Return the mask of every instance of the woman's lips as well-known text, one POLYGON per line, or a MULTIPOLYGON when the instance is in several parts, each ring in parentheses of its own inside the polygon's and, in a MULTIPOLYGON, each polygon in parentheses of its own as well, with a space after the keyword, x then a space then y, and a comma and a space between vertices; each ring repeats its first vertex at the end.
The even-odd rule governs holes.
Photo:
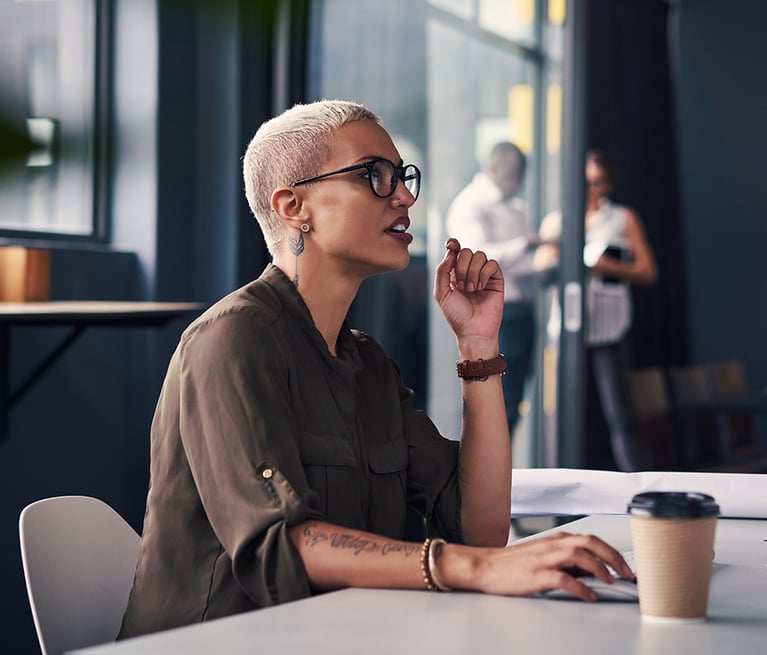
POLYGON ((402 242, 403 244, 408 245, 413 241, 413 236, 406 231, 410 225, 410 220, 406 215, 397 219, 390 227, 386 229, 386 233, 391 236, 402 242))
POLYGON ((396 239, 406 245, 409 245, 413 241, 413 237, 410 233, 403 231, 386 230, 386 233, 390 236, 396 239))

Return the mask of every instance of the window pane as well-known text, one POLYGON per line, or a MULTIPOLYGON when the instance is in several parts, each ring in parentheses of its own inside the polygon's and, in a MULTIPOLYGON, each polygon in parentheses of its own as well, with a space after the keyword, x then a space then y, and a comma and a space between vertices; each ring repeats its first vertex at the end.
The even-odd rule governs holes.
POLYGON ((479 9, 478 22, 483 28, 515 41, 527 44, 533 44, 535 40, 535 20, 536 0, 479 0, 479 9))
MULTIPOLYGON (((386 3, 350 2, 346 0, 326 0, 312 4, 314 10, 310 43, 309 70, 310 98, 336 98, 361 102, 381 116, 404 161, 425 170, 426 124, 427 117, 424 113, 424 67, 425 63, 423 3, 404 0, 392 0, 386 3)), ((415 237, 409 249, 412 255, 424 254, 426 249, 426 203, 420 199, 409 211, 411 222, 410 231, 415 237)), ((427 173, 424 180, 423 194, 430 181, 427 173)))
MULTIPOLYGON (((491 147, 499 141, 512 140, 528 155, 528 168, 521 194, 535 227, 545 212, 560 207, 559 123, 561 119, 560 69, 550 53, 531 48, 535 34, 543 38, 543 46, 559 53, 558 30, 550 29, 535 12, 540 3, 475 0, 394 0, 384 3, 319 0, 312 3, 309 57, 309 98, 340 98, 360 101, 381 115, 405 161, 416 163, 425 174, 420 198, 411 211, 415 236, 409 270, 365 281, 350 318, 355 326, 370 332, 402 367, 404 382, 415 389, 417 403, 428 395, 428 412, 445 436, 458 439, 460 424, 460 385, 455 374, 456 342, 431 300, 431 281, 435 265, 443 255, 447 212, 455 196, 474 176, 491 147)), ((515 466, 535 464, 538 451, 536 441, 544 431, 539 390, 543 355, 540 349, 535 355, 535 372, 526 397, 531 408, 519 424, 515 442, 515 466)), ((538 321, 538 330, 545 330, 546 319, 538 321)))
POLYGON ((473 20, 476 14, 476 4, 477 0, 429 0, 430 4, 436 7, 454 14, 462 19, 473 20))
MULTIPOLYGON (((429 240, 435 245, 431 255, 430 269, 435 266, 441 255, 441 246, 447 237, 445 222, 452 201, 477 173, 493 145, 501 141, 511 141, 517 144, 530 159, 538 156, 539 146, 535 141, 537 114, 535 106, 535 62, 521 55, 517 49, 502 47, 486 42, 472 30, 462 30, 436 17, 429 21, 427 30, 428 60, 429 174, 433 179, 430 189, 430 199, 436 219, 429 224, 429 240)), ((460 428, 460 386, 454 372, 455 340, 438 312, 433 312, 430 324, 430 414, 445 434, 457 434, 460 428)), ((515 438, 515 465, 524 465, 531 457, 532 412, 527 412, 518 423, 515 438)), ((531 165, 519 195, 527 202, 529 213, 539 184, 531 165)))
POLYGON ((94 0, 49 1, 0 3, 0 87, 3 103, 0 120, 19 133, 27 135, 38 147, 29 156, 6 163, 0 176, 0 230, 16 230, 90 236, 93 232, 94 109, 96 69, 96 21, 94 0))
POLYGON ((498 141, 509 140, 519 144, 529 154, 533 146, 532 95, 533 65, 517 54, 494 48, 437 20, 430 20, 427 31, 428 55, 428 114, 430 138, 429 167, 431 197, 444 217, 450 203, 459 190, 469 182, 491 147, 498 141))

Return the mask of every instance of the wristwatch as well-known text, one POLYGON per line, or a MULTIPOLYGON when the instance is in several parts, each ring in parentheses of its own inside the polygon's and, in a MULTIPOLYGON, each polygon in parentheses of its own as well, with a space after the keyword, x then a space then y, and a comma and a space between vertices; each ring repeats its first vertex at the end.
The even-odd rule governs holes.
POLYGON ((507 367, 503 354, 490 359, 465 360, 456 362, 457 377, 467 380, 481 381, 486 379, 491 375, 502 375, 506 371, 507 367))

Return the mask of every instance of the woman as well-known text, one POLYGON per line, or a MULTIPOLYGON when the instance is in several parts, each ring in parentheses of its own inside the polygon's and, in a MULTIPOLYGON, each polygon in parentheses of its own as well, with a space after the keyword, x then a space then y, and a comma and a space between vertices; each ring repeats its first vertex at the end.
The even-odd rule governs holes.
POLYGON ((297 106, 261 126, 243 157, 246 193, 274 260, 259 278, 215 304, 185 331, 170 364, 152 426, 151 480, 139 561, 121 638, 201 621, 305 597, 313 593, 348 586, 414 589, 457 588, 518 595, 561 586, 588 601, 595 595, 572 575, 575 568, 612 581, 606 563, 627 577, 632 575, 619 553, 593 536, 562 535, 508 549, 511 462, 497 351, 504 285, 497 263, 450 240, 435 275, 434 296, 454 332, 467 377, 463 385, 465 411, 461 444, 442 438, 425 415, 411 407, 411 392, 400 382, 398 369, 368 335, 350 330, 344 319, 363 279, 372 274, 401 269, 409 263, 409 211, 420 189, 420 170, 404 164, 378 117, 360 105, 335 100, 297 106), (402 541, 407 503, 424 514, 431 539, 422 544, 402 541))
MULTIPOLYGON (((644 456, 635 432, 633 413, 627 385, 627 373, 632 369, 627 338, 632 322, 631 284, 653 284, 658 276, 655 259, 639 216, 632 208, 612 203, 608 195, 612 192, 614 176, 612 166, 604 151, 592 150, 587 153, 585 166, 586 194, 584 261, 587 268, 585 284, 587 317, 585 339, 603 414, 609 430, 613 457, 618 468, 623 471, 636 471, 642 468, 644 456)), ((541 224, 540 234, 543 241, 557 241, 561 232, 561 215, 552 212, 541 224)), ((535 264, 540 268, 546 268, 558 260, 558 247, 550 244, 539 247, 535 264)))

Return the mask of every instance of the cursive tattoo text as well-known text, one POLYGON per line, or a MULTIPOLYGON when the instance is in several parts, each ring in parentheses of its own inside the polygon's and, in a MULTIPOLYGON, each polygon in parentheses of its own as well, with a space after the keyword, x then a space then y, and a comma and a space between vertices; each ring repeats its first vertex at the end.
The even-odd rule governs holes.
POLYGON ((305 543, 310 549, 320 544, 326 544, 331 548, 336 549, 351 550, 356 557, 362 553, 378 553, 383 556, 400 553, 407 557, 419 552, 422 544, 416 544, 374 539, 364 536, 344 532, 326 531, 316 526, 308 525, 303 528, 305 543))

